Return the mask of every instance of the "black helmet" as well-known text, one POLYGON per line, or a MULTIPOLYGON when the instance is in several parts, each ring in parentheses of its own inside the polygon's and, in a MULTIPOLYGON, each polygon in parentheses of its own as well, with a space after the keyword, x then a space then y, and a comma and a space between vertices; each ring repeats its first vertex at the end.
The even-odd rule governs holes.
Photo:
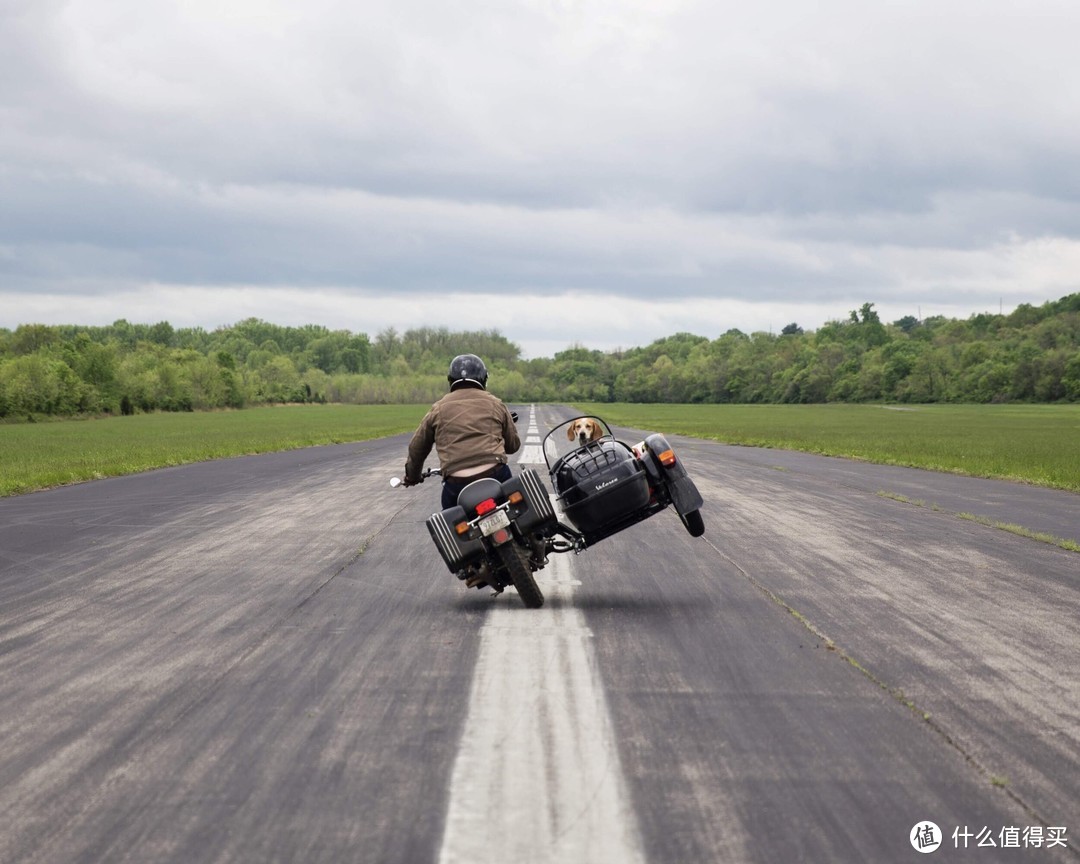
POLYGON ((485 363, 477 356, 470 353, 456 356, 451 362, 447 378, 452 390, 456 384, 464 382, 473 382, 485 389, 488 375, 485 363))

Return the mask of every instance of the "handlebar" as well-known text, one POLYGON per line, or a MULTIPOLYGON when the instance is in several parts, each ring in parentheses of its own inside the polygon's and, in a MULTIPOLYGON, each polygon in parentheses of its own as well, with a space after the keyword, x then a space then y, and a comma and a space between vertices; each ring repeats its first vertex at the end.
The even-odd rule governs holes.
MULTIPOLYGON (((426 478, 434 475, 437 476, 442 474, 441 469, 435 468, 427 468, 420 474, 421 481, 426 478)), ((390 482, 391 488, 396 488, 404 484, 401 478, 395 476, 391 478, 390 482)))

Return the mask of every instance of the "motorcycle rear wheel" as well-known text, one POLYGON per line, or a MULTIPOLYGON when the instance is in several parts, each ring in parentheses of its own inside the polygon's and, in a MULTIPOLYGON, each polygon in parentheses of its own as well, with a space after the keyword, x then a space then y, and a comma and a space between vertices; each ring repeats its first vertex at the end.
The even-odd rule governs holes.
POLYGON ((544 602, 544 597, 537 584, 528 561, 528 552, 515 542, 511 541, 497 547, 497 553, 500 559, 525 606, 529 608, 540 608, 544 602))

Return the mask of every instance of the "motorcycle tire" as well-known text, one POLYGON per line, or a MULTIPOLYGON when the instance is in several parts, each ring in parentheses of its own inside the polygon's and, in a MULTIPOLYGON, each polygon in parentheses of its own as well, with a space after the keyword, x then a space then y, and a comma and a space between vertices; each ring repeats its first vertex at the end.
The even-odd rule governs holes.
POLYGON ((502 563, 525 606, 529 608, 540 608, 544 602, 544 597, 537 584, 528 561, 528 553, 515 542, 509 542, 497 547, 497 552, 502 563))
POLYGON ((704 522, 700 510, 694 510, 685 514, 680 513, 679 517, 687 531, 692 537, 699 537, 703 535, 704 531, 704 522))

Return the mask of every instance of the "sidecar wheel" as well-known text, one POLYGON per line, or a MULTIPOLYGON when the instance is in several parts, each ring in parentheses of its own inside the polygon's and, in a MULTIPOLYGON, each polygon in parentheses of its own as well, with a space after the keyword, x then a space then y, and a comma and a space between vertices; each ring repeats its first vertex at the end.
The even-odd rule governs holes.
POLYGON ((703 518, 699 510, 695 510, 685 514, 679 514, 680 519, 690 536, 695 537, 702 536, 705 528, 703 518))
POLYGON ((528 553, 514 542, 509 542, 497 547, 497 552, 500 559, 525 606, 529 608, 540 608, 544 602, 544 597, 536 582, 528 562, 528 553))

